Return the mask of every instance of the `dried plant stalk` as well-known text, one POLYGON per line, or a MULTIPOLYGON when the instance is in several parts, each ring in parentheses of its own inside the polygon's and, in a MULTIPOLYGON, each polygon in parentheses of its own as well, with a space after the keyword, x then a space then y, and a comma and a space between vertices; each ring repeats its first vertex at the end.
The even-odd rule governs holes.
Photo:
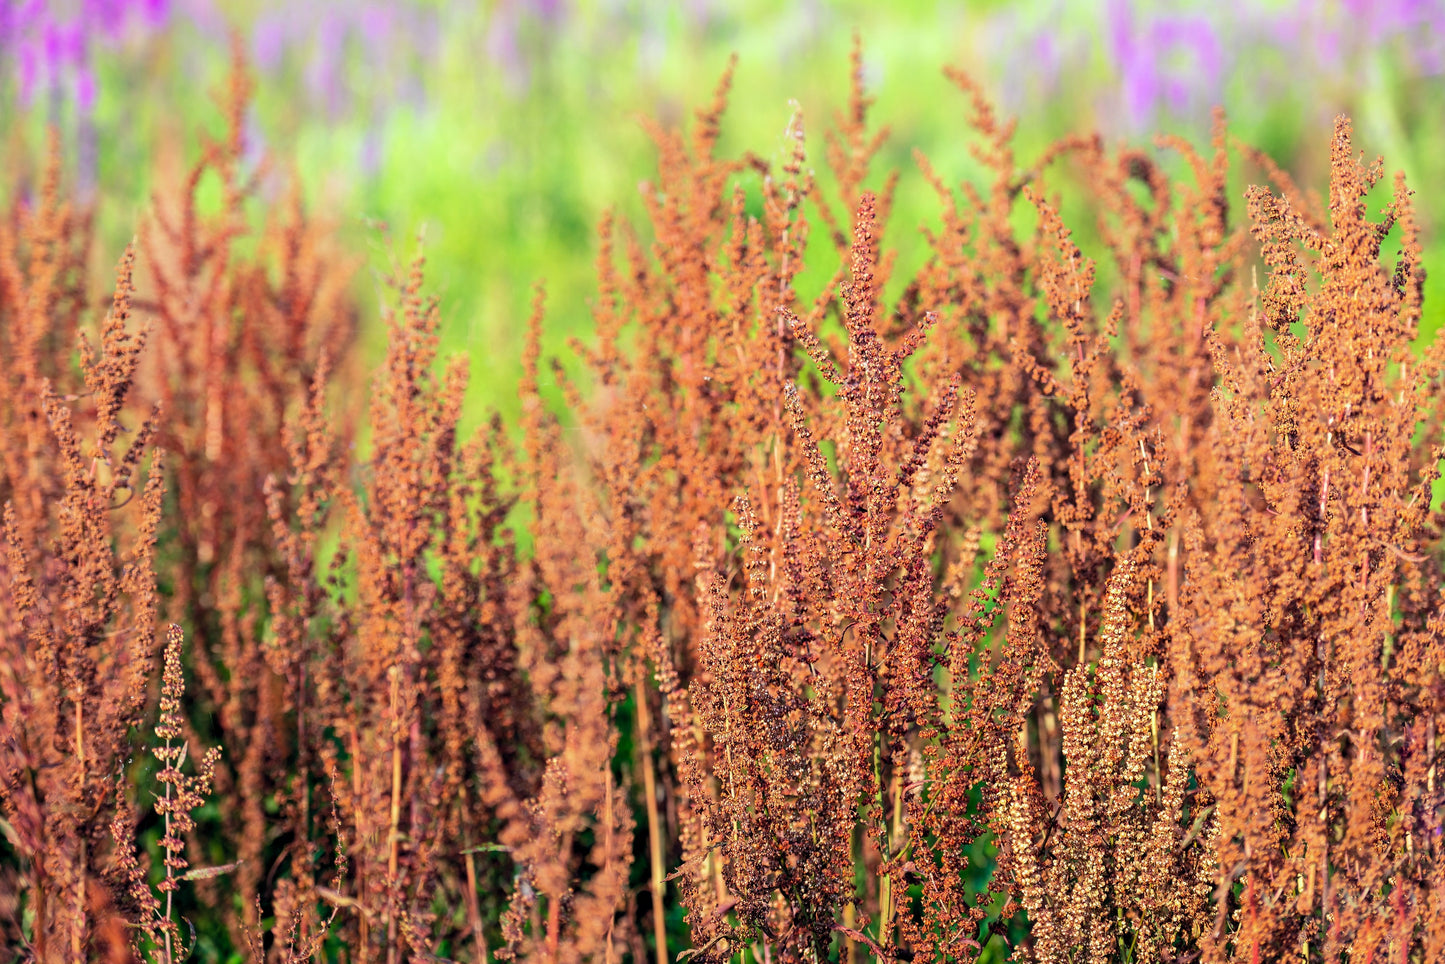
POLYGON ((0 225, 0 493, 6 503, 0 605, 0 925, 18 956, 43 961, 147 952, 183 957, 182 914, 205 941, 267 960, 780 961, 1421 961, 1445 958, 1442 751, 1445 549, 1436 494, 1445 442, 1445 342, 1418 345, 1423 288, 1419 228, 1402 178, 1380 214, 1367 204, 1384 169, 1357 160, 1346 120, 1335 125, 1327 209, 1216 123, 1207 152, 1164 138, 1185 162, 1177 179, 1148 152, 1073 136, 1026 164, 976 82, 955 71, 982 180, 958 184, 918 157, 940 204, 924 266, 902 279, 884 242, 896 175, 871 171, 887 134, 872 127, 860 48, 823 175, 810 171, 797 113, 777 163, 718 149, 731 69, 689 133, 650 125, 659 153, 645 231, 603 220, 593 338, 559 363, 542 359, 542 296, 529 322, 519 420, 462 436, 468 370, 436 357, 441 313, 418 258, 388 271, 387 350, 362 413, 349 408, 355 314, 343 285, 350 267, 296 202, 265 222, 254 257, 241 242, 261 174, 246 170, 240 122, 248 88, 239 63, 225 105, 231 128, 158 206, 122 266, 96 347, 84 340, 87 219, 64 203, 58 174, 0 225), (117 785, 153 686, 161 698, 159 819, 137 818, 117 785), (163 611, 187 627, 189 666, 173 629, 158 680, 156 623, 163 611), (1231 197, 1231 169, 1240 157, 1274 184, 1231 197), (196 187, 211 172, 224 187, 220 213, 203 214, 196 187), (186 745, 224 747, 185 776, 186 745))

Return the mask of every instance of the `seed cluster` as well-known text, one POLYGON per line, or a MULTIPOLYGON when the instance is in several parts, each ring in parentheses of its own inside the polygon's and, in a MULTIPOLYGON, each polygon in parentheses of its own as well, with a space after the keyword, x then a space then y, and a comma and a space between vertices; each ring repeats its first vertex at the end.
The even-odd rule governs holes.
POLYGON ((955 71, 981 179, 957 185, 919 156, 940 205, 923 266, 904 279, 883 242, 898 176, 871 172, 888 132, 873 130, 857 51, 848 106, 826 141, 827 177, 809 170, 801 115, 790 121, 779 162, 719 154, 729 75, 688 132, 650 125, 659 153, 645 231, 603 219, 593 336, 559 362, 542 358, 543 297, 528 322, 518 421, 463 434, 467 366, 437 361, 441 303, 426 293, 423 258, 385 270, 387 352, 371 382, 359 378, 350 262, 296 200, 259 211, 274 182, 247 166, 242 120, 249 87, 239 61, 225 106, 230 133, 163 192, 121 267, 97 341, 86 341, 89 218, 65 201, 58 168, 0 224, 0 601, 0 932, 22 960, 181 960, 205 942, 265 960, 780 961, 1432 961, 1445 959, 1445 735, 1445 518, 1432 500, 1445 450, 1445 340, 1421 345, 1420 232, 1403 179, 1372 216, 1382 165, 1361 163, 1343 118, 1334 127, 1328 200, 1307 195, 1218 121, 1208 152, 1166 137, 1184 175, 1153 153, 1074 136, 1027 164, 974 81, 955 71), (1272 184, 1235 196, 1238 169, 1272 184), (222 185, 219 213, 200 201, 206 181, 222 185), (1091 216, 1087 258, 1069 225, 1091 216), (158 695, 154 740, 140 733, 158 695))

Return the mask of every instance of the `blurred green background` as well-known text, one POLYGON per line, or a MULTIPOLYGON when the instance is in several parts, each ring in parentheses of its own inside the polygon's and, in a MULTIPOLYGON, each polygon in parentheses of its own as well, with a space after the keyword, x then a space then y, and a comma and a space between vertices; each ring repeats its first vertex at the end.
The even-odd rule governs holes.
MULTIPOLYGON (((1445 157, 1445 0, 1145 4, 1128 2, 825 2, 558 0, 489 3, 172 0, 21 0, 0 13, 0 99, 8 157, 35 156, 47 123, 59 126, 75 184, 99 200, 98 277, 103 280, 145 209, 156 152, 169 142, 193 151, 196 128, 220 129, 214 95, 226 76, 232 31, 246 48, 258 89, 246 129, 256 158, 268 153, 299 175, 314 210, 337 224, 353 249, 368 256, 361 301, 374 322, 384 222, 404 253, 423 231, 432 287, 443 297, 443 351, 467 351, 473 365, 472 423, 493 407, 514 410, 523 329, 534 282, 546 281, 550 348, 589 328, 597 220, 608 207, 641 226, 638 184, 655 174, 654 151, 637 118, 682 122, 708 100, 732 52, 739 62, 721 147, 779 157, 794 101, 804 112, 811 157, 822 175, 822 136, 846 101, 852 35, 864 38, 866 87, 876 99, 874 119, 894 132, 875 170, 902 169, 903 179, 888 242, 899 248, 904 272, 925 255, 916 227, 934 221, 936 205, 911 156, 920 148, 950 182, 970 176, 964 99, 941 75, 945 64, 968 69, 1019 124, 1017 144, 1024 160, 1064 133, 1099 129, 1112 142, 1148 143, 1157 130, 1206 144, 1212 105, 1225 107, 1233 133, 1267 151, 1307 186, 1324 187, 1332 115, 1352 114, 1359 148, 1406 172, 1419 197, 1430 265, 1442 263, 1445 157)), ((0 177, 7 190, 25 190, 23 167, 12 163, 0 177)), ((1438 327, 1445 303, 1431 291, 1426 325, 1438 327)), ((367 351, 377 351, 381 332, 368 324, 367 351)))

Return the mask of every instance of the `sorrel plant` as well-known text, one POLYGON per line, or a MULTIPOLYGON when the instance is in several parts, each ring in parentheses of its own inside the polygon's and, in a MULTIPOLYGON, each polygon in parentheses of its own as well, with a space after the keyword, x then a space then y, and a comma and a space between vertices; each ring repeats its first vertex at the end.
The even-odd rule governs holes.
POLYGON ((811 961, 1432 961, 1445 959, 1445 791, 1439 773, 1445 670, 1442 516, 1433 498, 1445 441, 1445 346, 1421 338, 1420 231, 1401 177, 1381 212, 1370 213, 1382 166, 1362 164, 1343 118, 1333 129, 1328 201, 1307 194, 1218 122, 1208 151, 1164 138, 1184 162, 1180 178, 1154 153, 1075 136, 1025 164, 978 86, 958 72, 974 158, 987 176, 957 185, 919 156, 940 203, 924 265, 904 279, 883 243, 896 179, 870 170, 887 132, 873 130, 856 54, 849 105, 827 140, 828 179, 813 177, 796 115, 780 163, 718 154, 728 80, 688 132, 653 127, 659 159, 646 232, 603 220, 593 337, 562 362, 542 359, 539 294, 521 377, 522 418, 463 437, 467 368, 436 359, 440 304, 426 292, 422 259, 388 267, 387 354, 370 384, 357 378, 349 263, 299 204, 267 205, 240 138, 248 86, 239 63, 225 106, 229 129, 146 217, 94 337, 87 282, 88 214, 66 203, 58 161, 35 196, 17 198, 0 228, 0 494, 6 506, 0 580, 0 922, 17 958, 177 961, 227 947, 258 960, 811 961), (1067 226, 1057 188, 1086 192, 1093 260, 1067 226), (154 765, 135 762, 154 695, 160 698, 154 765), (832 278, 810 299, 797 291, 805 265, 832 278), (1237 164, 1272 185, 1232 194, 1237 164), (221 186, 219 211, 201 202, 207 179, 221 186))

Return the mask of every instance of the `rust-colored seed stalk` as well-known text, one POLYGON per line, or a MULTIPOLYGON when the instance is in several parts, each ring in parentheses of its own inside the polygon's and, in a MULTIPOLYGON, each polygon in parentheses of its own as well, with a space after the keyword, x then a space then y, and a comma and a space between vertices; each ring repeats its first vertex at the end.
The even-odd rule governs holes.
POLYGON ((18 960, 166 960, 225 946, 259 961, 809 962, 1425 962, 1445 960, 1444 519, 1434 498, 1445 448, 1445 341, 1421 343, 1420 227, 1402 177, 1381 213, 1366 205, 1384 170, 1358 158, 1346 119, 1334 126, 1327 202, 1307 195, 1217 121, 1209 150, 1164 138, 1187 162, 1178 180, 1151 153, 1074 136, 1027 162, 974 81, 954 71, 983 180, 957 185, 920 155, 917 166, 939 198, 924 265, 905 279, 885 243, 896 173, 877 178, 871 164, 888 135, 873 129, 858 51, 847 110, 827 139, 828 177, 814 177, 795 115, 778 164, 717 149, 731 71, 688 133, 650 125, 659 156, 645 230, 603 219, 593 337, 558 362, 542 358, 543 298, 529 319, 518 422, 463 435, 467 367, 437 360, 441 307, 426 289, 422 257, 388 267, 387 353, 369 383, 358 375, 349 261, 298 200, 260 210, 270 175, 242 164, 247 77, 239 62, 225 107, 231 130, 154 201, 98 318, 85 274, 90 216, 66 202, 59 166, 0 222, 0 830, 0 932, 18 960), (1233 196, 1230 174, 1239 165, 1270 184, 1233 196), (222 184, 218 212, 197 203, 199 184, 222 184))

